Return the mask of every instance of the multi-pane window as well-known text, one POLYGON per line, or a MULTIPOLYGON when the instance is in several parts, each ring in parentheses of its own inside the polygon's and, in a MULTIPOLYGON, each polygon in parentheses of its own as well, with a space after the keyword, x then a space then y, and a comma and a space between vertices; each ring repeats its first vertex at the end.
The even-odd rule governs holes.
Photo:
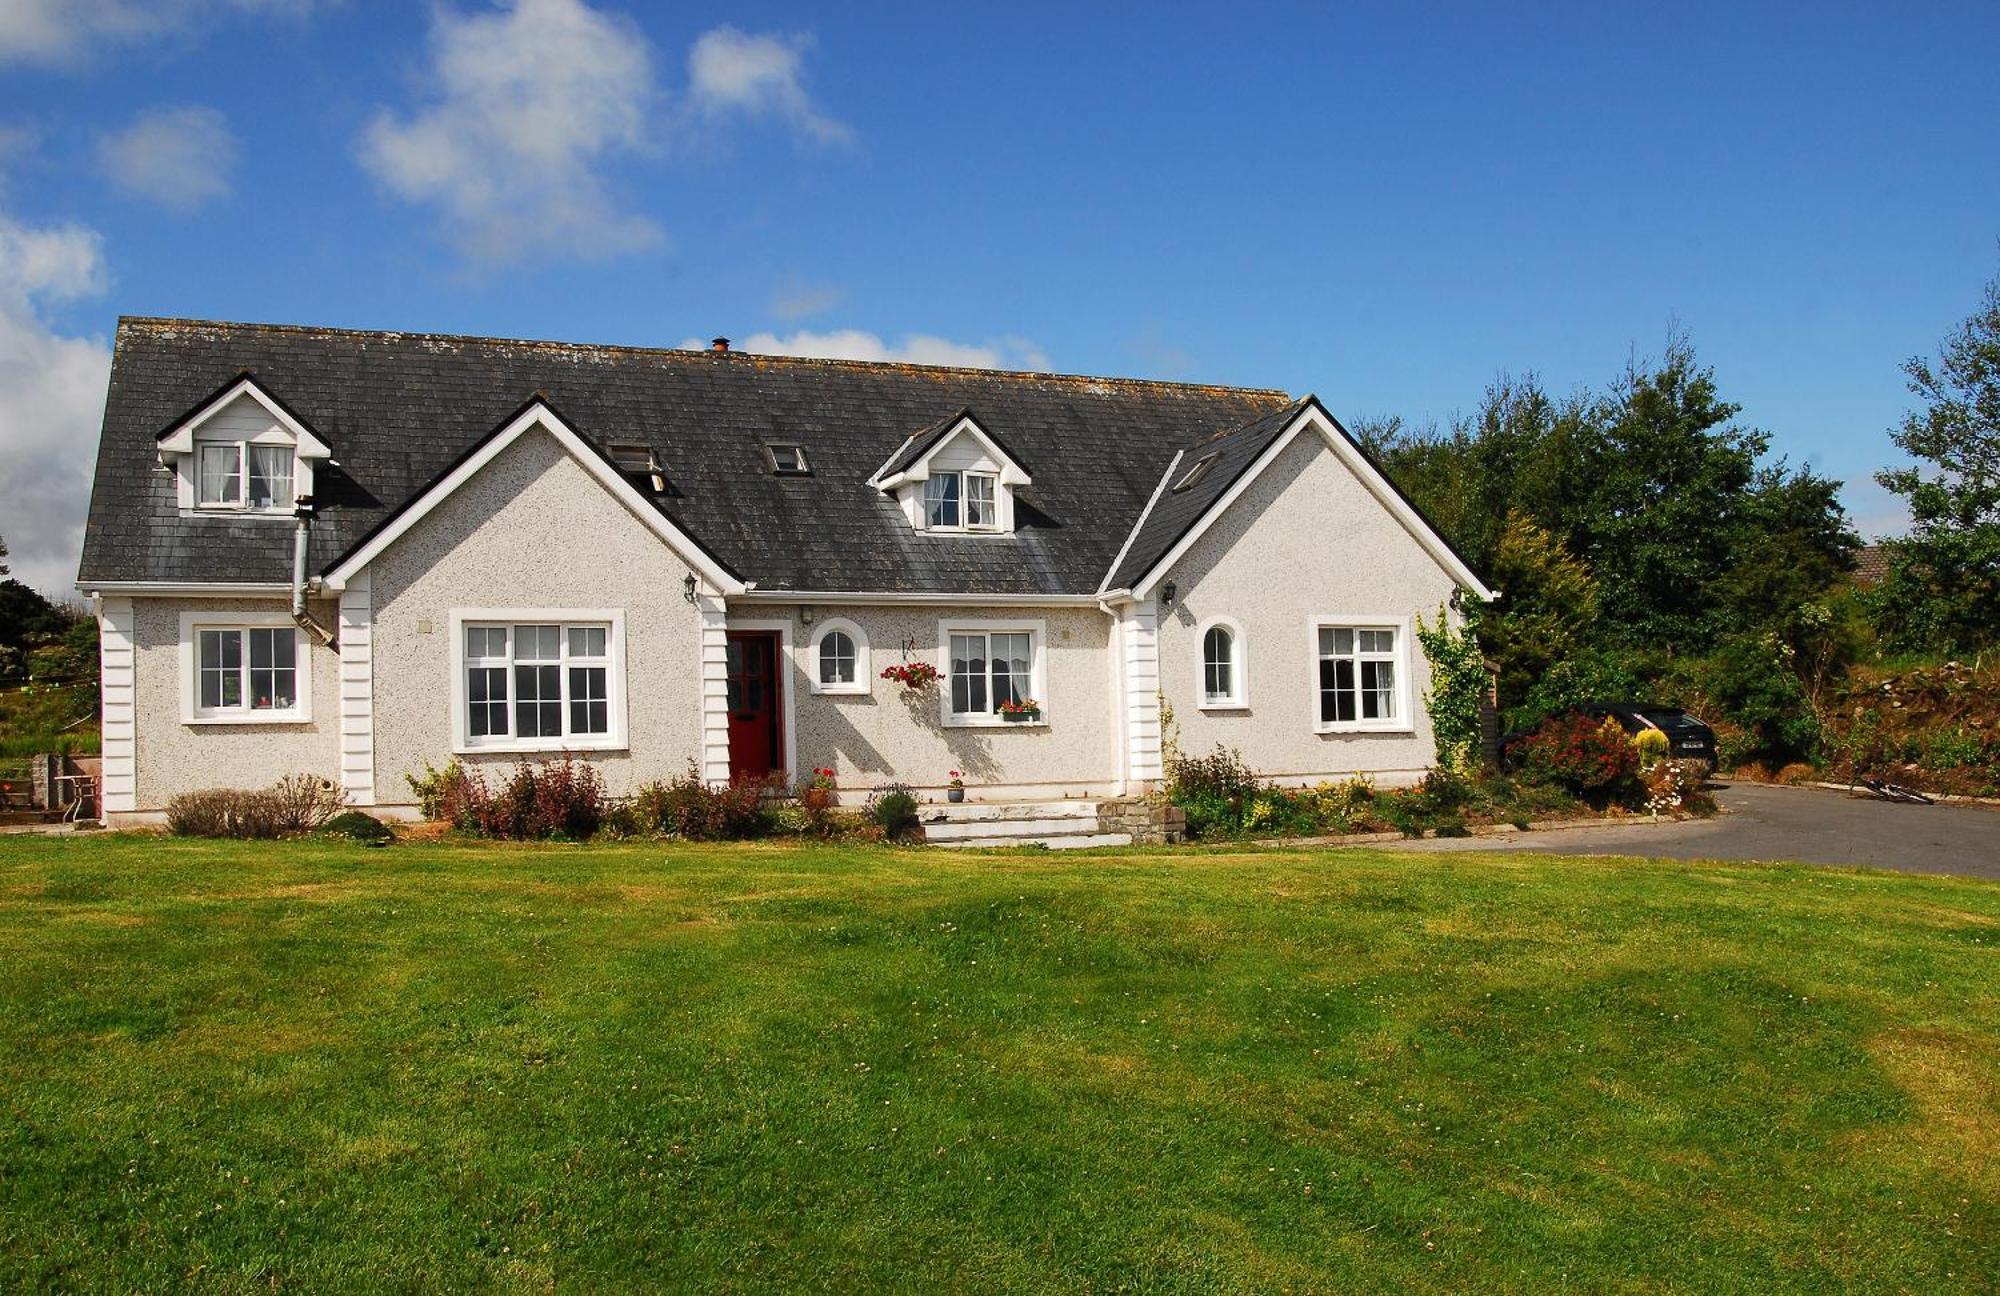
POLYGON ((992 476, 977 474, 967 474, 965 478, 966 524, 969 529, 991 529, 999 524, 995 506, 995 480, 992 476))
POLYGON ((1398 720, 1396 631, 1392 628, 1368 628, 1322 626, 1318 628, 1318 719, 1321 726, 1384 724, 1398 720))
POLYGON ((1225 706, 1239 703, 1241 696, 1241 667, 1237 632, 1229 626, 1218 624, 1208 628, 1203 637, 1203 704, 1209 706, 1225 706))
POLYGON ((929 529, 958 529, 962 527, 961 499, 962 479, 958 473, 934 473, 925 481, 925 498, 926 524, 929 529))
POLYGON ((926 479, 924 492, 926 527, 931 530, 996 529, 999 525, 997 506, 997 479, 990 474, 945 471, 933 473, 926 479))
POLYGON ((196 631, 196 715, 209 718, 232 712, 273 714, 294 711, 298 706, 298 673, 297 632, 292 626, 205 628, 196 631))
POLYGON ((956 631, 949 634, 950 712, 954 717, 970 718, 996 715, 1003 703, 1024 703, 1033 699, 1034 636, 1028 631, 988 632, 956 631))
POLYGON ((463 650, 467 740, 472 744, 510 743, 558 746, 569 740, 599 738, 611 734, 610 626, 603 623, 466 623, 463 650))
POLYGON ((840 630, 830 630, 820 638, 818 653, 818 682, 824 688, 829 687, 852 686, 857 682, 857 655, 855 642, 849 634, 840 630))
POLYGON ((206 442, 199 444, 196 464, 197 504, 203 507, 276 510, 289 509, 294 501, 295 449, 288 445, 260 445, 241 442, 206 442))

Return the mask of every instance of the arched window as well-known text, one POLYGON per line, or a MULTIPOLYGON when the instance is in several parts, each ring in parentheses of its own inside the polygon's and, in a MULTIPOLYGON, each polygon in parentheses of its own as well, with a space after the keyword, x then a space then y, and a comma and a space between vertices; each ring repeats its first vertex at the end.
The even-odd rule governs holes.
POLYGON ((1204 708, 1239 708, 1247 705, 1243 635, 1240 627, 1232 620, 1219 618, 1205 624, 1201 638, 1201 682, 1200 705, 1204 708))
POLYGON ((817 693, 866 693, 870 690, 871 674, 868 663, 866 638, 858 626, 845 620, 824 622, 813 639, 811 673, 813 691, 817 693))

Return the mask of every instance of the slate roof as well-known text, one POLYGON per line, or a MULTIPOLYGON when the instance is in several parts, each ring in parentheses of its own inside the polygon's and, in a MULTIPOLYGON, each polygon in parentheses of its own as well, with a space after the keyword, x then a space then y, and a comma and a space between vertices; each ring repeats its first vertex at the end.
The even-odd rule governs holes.
MULTIPOLYGON (((266 519, 178 514, 172 476, 157 465, 153 439, 245 371, 331 446, 338 468, 320 468, 310 567, 322 572, 538 393, 581 435, 598 445, 642 441, 657 453, 671 484, 657 506, 723 565, 762 590, 1084 594, 1096 591, 1176 451, 1214 441, 1236 464, 1294 403, 1284 392, 1159 382, 564 343, 128 317, 120 321, 79 581, 283 582, 289 579, 291 528, 266 519), (865 483, 907 440, 965 409, 1038 475, 1019 495, 1013 536, 914 534, 893 499, 865 483), (771 441, 803 444, 813 469, 809 476, 774 476, 761 449, 771 441)), ((1232 475, 1217 467, 1202 490, 1224 490, 1232 475)), ((1145 545, 1134 543, 1126 563, 1141 562, 1145 545)))
POLYGON ((910 468, 926 455, 940 440, 963 420, 970 419, 1016 467, 1032 478, 1033 473, 1022 458, 1000 438, 996 436, 974 412, 968 408, 958 411, 917 432, 902 444, 876 472, 875 480, 885 480, 910 468))

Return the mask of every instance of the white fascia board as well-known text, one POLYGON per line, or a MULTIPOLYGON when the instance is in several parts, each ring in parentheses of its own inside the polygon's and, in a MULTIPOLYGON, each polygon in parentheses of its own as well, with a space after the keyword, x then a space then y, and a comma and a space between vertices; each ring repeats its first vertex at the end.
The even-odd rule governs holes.
POLYGON ((1489 602, 1498 596, 1473 573, 1355 446, 1315 405, 1308 405, 1237 481, 1204 514, 1182 539, 1132 586, 1134 596, 1147 599, 1172 568, 1298 436, 1308 431, 1316 432, 1376 499, 1462 588, 1489 602))
POLYGON ((249 395, 293 436, 298 455, 303 458, 331 458, 331 449, 282 408, 280 404, 257 384, 253 377, 244 376, 157 442, 159 450, 165 453, 192 453, 194 432, 223 408, 242 396, 249 395))
POLYGON ((1099 595, 1103 596, 1112 577, 1118 571, 1131 547, 1167 486, 1185 454, 1185 450, 1178 450, 1162 475, 1140 516, 1131 529, 1109 567, 1099 588, 1099 595))
POLYGON ((731 594, 730 602, 752 605, 794 604, 835 605, 917 605, 938 606, 1095 607, 1101 602, 1098 594, 986 594, 955 592, 772 590, 760 588, 731 594))
MULTIPOLYGON (((1001 467, 1000 480, 1003 484, 1018 487, 1031 484, 1032 478, 970 415, 960 419, 935 440, 930 450, 902 471, 885 477, 878 471, 868 484, 882 490, 892 490, 906 482, 926 480, 929 476, 929 461, 961 433, 972 436, 1001 467)), ((910 443, 907 437, 903 445, 910 443)))
POLYGON ((477 474, 528 430, 539 427, 549 432, 580 465, 712 588, 729 595, 740 594, 748 588, 709 558, 684 532, 665 517, 616 469, 593 450, 555 412, 537 400, 461 464, 408 506, 361 548, 324 576, 325 587, 337 590, 477 474))
POLYGON ((270 596, 289 597, 292 587, 286 582, 234 583, 209 582, 79 581, 75 587, 86 596, 224 598, 253 598, 270 596))

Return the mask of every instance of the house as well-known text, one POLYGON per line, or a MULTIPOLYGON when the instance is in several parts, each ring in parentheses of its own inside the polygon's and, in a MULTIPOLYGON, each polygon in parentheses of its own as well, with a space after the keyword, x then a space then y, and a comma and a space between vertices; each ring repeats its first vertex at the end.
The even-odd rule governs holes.
POLYGON ((1298 784, 1363 772, 1387 783, 1417 779, 1434 758, 1412 618, 1486 589, 1317 400, 1266 390, 753 355, 443 336, 128 317, 120 322, 80 575, 102 627, 104 812, 114 823, 156 819, 175 794, 202 787, 260 787, 297 770, 337 779, 353 803, 393 814, 415 811, 406 776, 454 758, 484 767, 568 751, 599 766, 612 793, 695 767, 712 782, 833 769, 845 794, 896 781, 933 795, 959 770, 975 799, 1104 798, 1156 785, 1168 743, 1193 753, 1228 744, 1264 775, 1298 784), (940 682, 916 692, 882 674, 915 662, 935 667, 940 682))

